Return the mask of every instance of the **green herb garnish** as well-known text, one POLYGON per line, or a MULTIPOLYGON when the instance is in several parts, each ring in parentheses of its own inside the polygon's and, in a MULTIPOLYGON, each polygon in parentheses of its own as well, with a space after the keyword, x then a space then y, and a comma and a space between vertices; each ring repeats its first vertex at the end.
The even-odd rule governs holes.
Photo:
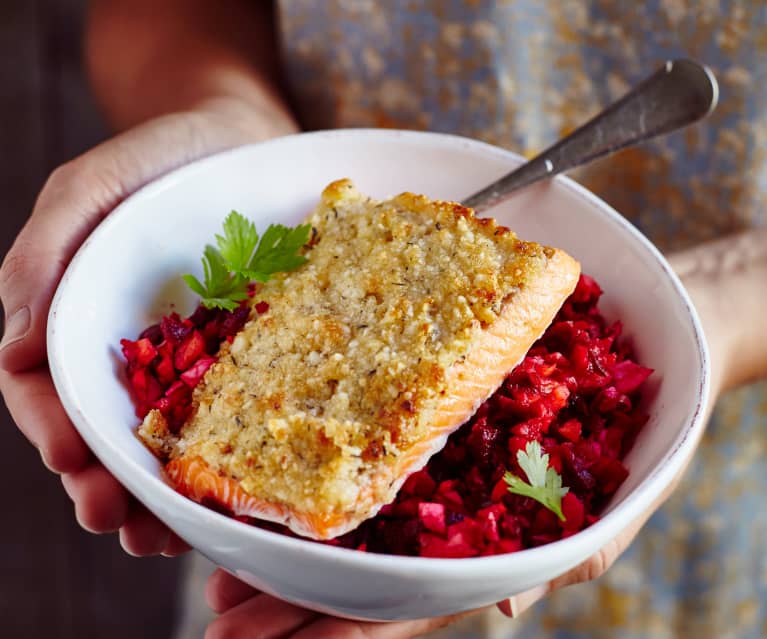
POLYGON ((202 260, 204 275, 204 284, 190 273, 182 276, 187 285, 202 298, 202 304, 208 308, 236 309, 241 301, 247 298, 250 281, 267 282, 274 273, 293 270, 308 260, 299 252, 309 239, 312 226, 305 224, 292 228, 281 225, 270 225, 260 239, 253 222, 233 210, 223 222, 224 235, 215 235, 218 248, 207 244, 202 260))
POLYGON ((519 450, 517 454, 517 460, 520 466, 527 476, 527 482, 507 471, 504 476, 504 480, 507 484, 509 492, 534 499, 556 514, 561 521, 565 520, 561 507, 562 498, 570 489, 562 486, 562 479, 555 469, 549 467, 549 454, 542 454, 540 443, 533 441, 527 443, 525 451, 519 450))

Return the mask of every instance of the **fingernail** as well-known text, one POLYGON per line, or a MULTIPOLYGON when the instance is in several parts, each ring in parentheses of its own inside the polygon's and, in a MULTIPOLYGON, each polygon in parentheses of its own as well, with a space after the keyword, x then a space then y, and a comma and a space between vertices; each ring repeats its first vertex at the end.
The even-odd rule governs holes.
POLYGON ((25 337, 29 330, 31 322, 31 314, 28 306, 23 306, 7 317, 5 323, 5 328, 2 340, 0 343, 0 350, 4 349, 8 346, 19 341, 25 337))
POLYGON ((528 609, 545 596, 548 592, 548 585, 542 585, 519 594, 509 599, 510 617, 517 618, 528 609))

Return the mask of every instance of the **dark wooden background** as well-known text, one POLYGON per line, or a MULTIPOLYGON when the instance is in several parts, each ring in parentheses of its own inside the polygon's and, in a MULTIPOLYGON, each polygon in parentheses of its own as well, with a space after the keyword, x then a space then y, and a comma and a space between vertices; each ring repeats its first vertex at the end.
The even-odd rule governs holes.
MULTIPOLYGON (((78 529, 71 505, 57 477, 45 470, 36 452, 18 432, 2 404, 0 408, 0 484, 3 488, 0 516, 0 638, 9 639, 62 638, 167 639, 172 631, 178 596, 180 564, 179 560, 130 558, 121 549, 115 535, 97 537, 78 529)), ((84 0, 0 0, 0 254, 4 255, 27 216, 48 173, 59 164, 87 149, 107 134, 89 97, 80 58, 84 0)))

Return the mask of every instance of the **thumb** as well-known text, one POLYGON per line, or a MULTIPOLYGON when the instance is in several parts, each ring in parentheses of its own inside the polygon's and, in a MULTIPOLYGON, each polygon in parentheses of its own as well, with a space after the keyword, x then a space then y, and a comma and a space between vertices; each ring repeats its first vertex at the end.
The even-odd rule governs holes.
POLYGON ((42 191, 30 218, 6 256, 0 269, 0 296, 5 314, 5 328, 0 348, 0 368, 13 372, 30 369, 45 361, 47 315, 55 289, 69 261, 90 232, 126 196, 161 174, 195 159, 248 141, 247 136, 215 114, 207 112, 190 112, 159 118, 113 138, 54 171, 42 191))
POLYGON ((0 367, 12 373, 37 366, 45 359, 45 335, 48 308, 55 289, 66 265, 79 243, 95 224, 103 207, 97 206, 91 215, 84 197, 92 182, 91 194, 108 205, 111 199, 95 192, 104 188, 85 172, 85 159, 78 159, 57 169, 48 180, 38 199, 32 214, 3 261, 0 271, 0 296, 4 311, 4 328, 0 351, 0 367))

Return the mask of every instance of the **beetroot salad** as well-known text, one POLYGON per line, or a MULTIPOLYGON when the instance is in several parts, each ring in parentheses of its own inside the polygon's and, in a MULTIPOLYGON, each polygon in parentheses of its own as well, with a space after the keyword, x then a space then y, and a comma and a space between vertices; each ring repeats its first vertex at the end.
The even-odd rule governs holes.
MULTIPOLYGON (((593 279, 582 274, 577 286, 547 330, 499 388, 460 429, 450 436, 444 449, 432 457, 426 467, 410 476, 393 502, 349 534, 323 543, 372 552, 429 557, 470 557, 513 552, 569 537, 596 521, 603 507, 629 474, 622 461, 648 417, 639 408, 640 391, 651 370, 637 363, 627 342, 621 339, 621 322, 609 324, 600 313, 597 305, 602 291, 593 279)), ((249 318, 250 303, 246 300, 233 310, 199 308, 185 320, 174 313, 144 331, 136 341, 121 340, 129 384, 137 415, 142 420, 151 409, 159 409, 173 433, 181 429, 192 408, 192 390, 215 360, 221 343, 232 339, 249 318)), ((249 518, 238 518, 260 527, 294 535, 282 526, 249 518)), ((258 316, 269 312, 268 303, 259 300, 254 306, 258 316)))

